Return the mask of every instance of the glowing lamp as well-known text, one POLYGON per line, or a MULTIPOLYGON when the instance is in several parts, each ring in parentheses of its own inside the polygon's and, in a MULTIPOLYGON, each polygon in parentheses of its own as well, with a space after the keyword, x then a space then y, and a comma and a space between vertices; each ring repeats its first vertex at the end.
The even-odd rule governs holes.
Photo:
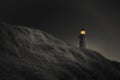
POLYGON ((85 35, 86 34, 86 30, 85 29, 81 29, 80 32, 80 34, 85 35))

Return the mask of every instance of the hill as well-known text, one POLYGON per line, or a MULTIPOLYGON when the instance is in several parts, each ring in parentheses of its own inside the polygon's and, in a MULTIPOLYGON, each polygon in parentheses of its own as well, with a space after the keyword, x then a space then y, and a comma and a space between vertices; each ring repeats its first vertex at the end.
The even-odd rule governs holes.
POLYGON ((86 49, 79 49, 73 46, 70 46, 58 39, 43 31, 15 25, 5 24, 0 24, 0 80, 120 80, 120 63, 118 62, 109 60, 104 57, 97 52, 92 50, 86 49))

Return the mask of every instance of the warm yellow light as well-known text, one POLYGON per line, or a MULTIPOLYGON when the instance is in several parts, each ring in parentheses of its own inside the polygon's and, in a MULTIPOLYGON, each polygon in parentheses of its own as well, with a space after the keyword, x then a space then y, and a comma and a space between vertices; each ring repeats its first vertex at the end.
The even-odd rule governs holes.
POLYGON ((85 30, 81 30, 80 33, 81 34, 85 35, 86 33, 86 31, 85 30))

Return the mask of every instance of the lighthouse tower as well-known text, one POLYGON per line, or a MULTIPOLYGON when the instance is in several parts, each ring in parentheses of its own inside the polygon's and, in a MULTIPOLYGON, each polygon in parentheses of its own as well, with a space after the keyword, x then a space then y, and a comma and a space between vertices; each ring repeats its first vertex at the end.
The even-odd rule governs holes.
POLYGON ((84 29, 80 29, 79 42, 79 49, 84 48, 86 48, 86 30, 84 29))

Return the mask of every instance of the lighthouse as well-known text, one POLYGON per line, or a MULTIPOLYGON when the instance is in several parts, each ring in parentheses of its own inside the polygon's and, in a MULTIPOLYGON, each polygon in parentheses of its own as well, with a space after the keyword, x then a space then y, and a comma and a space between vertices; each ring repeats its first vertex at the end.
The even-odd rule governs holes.
POLYGON ((84 48, 86 48, 86 30, 82 28, 81 30, 80 28, 79 40, 79 49, 84 48))

